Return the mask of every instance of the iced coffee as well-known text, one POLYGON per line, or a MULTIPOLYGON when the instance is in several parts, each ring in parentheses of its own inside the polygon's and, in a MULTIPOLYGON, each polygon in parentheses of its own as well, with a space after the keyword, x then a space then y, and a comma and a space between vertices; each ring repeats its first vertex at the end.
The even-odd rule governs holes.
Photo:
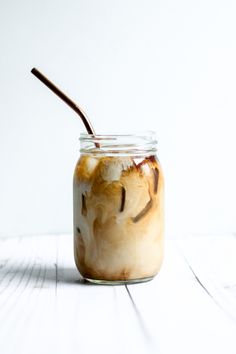
POLYGON ((96 282, 132 282, 149 280, 158 273, 163 259, 163 191, 164 185, 162 169, 156 156, 145 151, 139 155, 132 147, 131 151, 133 155, 127 151, 121 155, 110 147, 110 156, 108 151, 104 154, 96 154, 96 148, 90 153, 82 154, 76 166, 74 174, 74 252, 76 265, 83 278, 96 282))

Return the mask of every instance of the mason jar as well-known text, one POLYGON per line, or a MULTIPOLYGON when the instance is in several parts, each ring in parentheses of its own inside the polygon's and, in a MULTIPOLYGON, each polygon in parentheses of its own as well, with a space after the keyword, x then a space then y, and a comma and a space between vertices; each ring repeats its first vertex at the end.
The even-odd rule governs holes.
POLYGON ((74 212, 74 256, 76 265, 82 277, 91 282, 103 284, 116 284, 142 282, 150 280, 159 272, 163 258, 164 214, 163 196, 164 190, 163 172, 156 154, 157 141, 154 132, 146 132, 142 134, 126 134, 100 135, 80 134, 80 157, 75 168, 73 186, 74 212))

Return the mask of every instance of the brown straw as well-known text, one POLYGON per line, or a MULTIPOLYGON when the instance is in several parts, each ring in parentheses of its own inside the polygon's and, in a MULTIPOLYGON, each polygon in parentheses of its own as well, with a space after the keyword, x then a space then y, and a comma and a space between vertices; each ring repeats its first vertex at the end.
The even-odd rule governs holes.
MULTIPOLYGON (((47 78, 40 72, 35 68, 33 68, 30 72, 34 75, 50 89, 58 96, 68 105, 79 115, 83 122, 88 133, 88 134, 92 134, 95 135, 95 132, 88 118, 79 106, 74 102, 67 96, 57 87, 47 78)), ((95 143, 96 147, 99 147, 99 143, 95 143)))

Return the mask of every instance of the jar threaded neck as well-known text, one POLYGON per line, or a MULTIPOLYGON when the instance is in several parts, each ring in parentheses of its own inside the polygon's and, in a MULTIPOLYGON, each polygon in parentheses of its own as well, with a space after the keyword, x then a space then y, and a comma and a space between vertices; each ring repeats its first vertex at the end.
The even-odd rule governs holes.
POLYGON ((150 154, 150 155, 155 154, 157 149, 157 145, 156 134, 152 131, 142 133, 138 134, 111 134, 97 135, 82 133, 80 136, 80 146, 81 144, 80 153, 82 154, 105 155, 113 156, 120 155, 124 156, 127 155, 131 155, 140 156, 150 154))

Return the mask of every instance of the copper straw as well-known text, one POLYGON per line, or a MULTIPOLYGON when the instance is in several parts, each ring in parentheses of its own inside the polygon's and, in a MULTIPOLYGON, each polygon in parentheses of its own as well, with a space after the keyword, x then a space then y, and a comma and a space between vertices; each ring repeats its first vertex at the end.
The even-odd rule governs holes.
MULTIPOLYGON (((31 69, 31 73, 35 76, 42 82, 59 97, 69 106, 79 115, 83 122, 88 133, 88 134, 92 134, 95 135, 95 132, 88 118, 79 106, 74 102, 56 86, 46 77, 39 71, 35 68, 31 69)), ((95 143, 95 147, 99 147, 99 143, 95 143)))

